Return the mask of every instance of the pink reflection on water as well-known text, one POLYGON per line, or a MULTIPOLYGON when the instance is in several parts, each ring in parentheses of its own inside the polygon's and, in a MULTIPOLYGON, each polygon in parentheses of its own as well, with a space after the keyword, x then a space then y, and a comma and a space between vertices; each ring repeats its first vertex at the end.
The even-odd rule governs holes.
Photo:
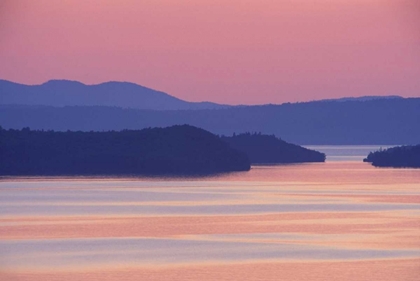
POLYGON ((336 163, 254 167, 249 173, 236 173, 201 179, 95 178, 3 179, 0 183, 0 251, 0 280, 266 280, 312 280, 416 280, 420 272, 420 170, 408 169, 377 169, 363 163, 336 163), (291 205, 296 211, 272 211, 272 206, 291 205), (169 245, 159 249, 145 251, 148 239, 157 245, 169 245), (308 211, 301 206, 326 206, 324 211, 308 211), (249 207, 245 213, 235 213, 231 210, 240 205, 249 207), (152 207, 160 214, 146 212, 136 207, 152 207), (93 213, 79 212, 86 207, 100 207, 93 213), (196 212, 202 207, 211 207, 211 213, 196 212), (185 212, 173 212, 173 207, 186 207, 185 212), (301 251, 297 257, 287 248, 301 251), (376 206, 386 206, 386 209, 371 209, 376 206), (351 210, 337 208, 352 205, 351 210), (100 248, 86 247, 100 243, 100 248), (121 208, 133 211, 121 213, 121 208), (179 256, 180 261, 168 259, 179 256))

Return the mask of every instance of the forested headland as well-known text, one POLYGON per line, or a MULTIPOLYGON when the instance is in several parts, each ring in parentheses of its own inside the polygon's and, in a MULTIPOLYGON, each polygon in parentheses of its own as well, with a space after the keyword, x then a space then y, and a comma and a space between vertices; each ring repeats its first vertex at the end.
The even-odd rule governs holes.
POLYGON ((163 128, 151 128, 140 130, 131 130, 100 132, 76 132, 34 131, 27 128, 20 130, 5 130, 0 128, 0 175, 197 175, 236 171, 246 171, 250 169, 250 163, 246 154, 232 148, 218 137, 202 129, 186 125, 163 128))
POLYGON ((402 146, 394 147, 369 153, 369 155, 362 161, 372 163, 373 166, 380 167, 391 167, 400 168, 409 167, 420 168, 420 145, 413 146, 402 146))
POLYGON ((308 149, 294 144, 288 143, 272 135, 266 135, 259 133, 245 133, 243 134, 235 134, 231 137, 222 136, 221 138, 237 150, 245 152, 249 158, 252 164, 263 164, 286 163, 320 162, 324 162, 326 157, 324 153, 308 149))

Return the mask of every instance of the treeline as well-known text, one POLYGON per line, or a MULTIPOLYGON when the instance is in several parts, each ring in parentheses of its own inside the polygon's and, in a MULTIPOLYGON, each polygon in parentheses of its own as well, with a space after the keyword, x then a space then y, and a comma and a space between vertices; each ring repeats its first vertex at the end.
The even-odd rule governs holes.
POLYGON ((260 133, 245 133, 243 134, 235 134, 231 137, 222 136, 221 138, 228 143, 235 149, 245 152, 248 156, 252 164, 273 163, 292 163, 315 162, 324 162, 326 157, 324 153, 322 153, 302 147, 298 145, 288 143, 272 135, 264 135, 260 133))
POLYGON ((235 171, 245 171, 250 169, 250 162, 245 154, 232 148, 218 137, 204 130, 186 125, 163 128, 149 128, 141 130, 131 130, 100 132, 76 132, 34 131, 27 128, 20 130, 5 130, 0 128, 0 175, 196 175, 235 171))
POLYGON ((416 145, 414 146, 404 146, 394 147, 369 153, 369 155, 362 161, 372 163, 373 166, 380 167, 395 167, 399 168, 406 167, 411 167, 420 168, 420 145, 416 145))

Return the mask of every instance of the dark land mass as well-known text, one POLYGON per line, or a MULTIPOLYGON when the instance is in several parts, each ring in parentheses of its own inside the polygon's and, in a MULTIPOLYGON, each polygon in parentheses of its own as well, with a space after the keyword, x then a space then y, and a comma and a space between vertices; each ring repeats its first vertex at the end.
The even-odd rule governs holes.
MULTIPOLYGON (((77 81, 65 80, 51 80, 39 85, 30 85, 22 84, 0 79, 0 105, 37 105, 61 107, 66 106, 114 106, 124 108, 128 108, 148 110, 187 110, 218 109, 232 107, 233 106, 208 102, 190 102, 177 98, 166 93, 142 86, 134 83, 128 82, 111 81, 92 85, 87 85, 77 81)), ((351 101, 362 101, 386 99, 403 99, 399 96, 393 95, 391 96, 373 96, 349 97, 334 99, 326 99, 320 101, 332 101, 336 102, 351 101)))
POLYGON ((107 130, 140 129, 151 127, 164 127, 180 124, 189 124, 209 131, 219 135, 230 135, 234 133, 259 132, 280 137, 287 142, 305 145, 328 144, 358 145, 369 144, 381 145, 400 144, 412 145, 420 143, 420 98, 397 98, 363 101, 345 101, 341 102, 325 101, 275 105, 233 107, 224 109, 204 110, 174 110, 166 111, 126 109, 115 107, 85 107, 15 106, 6 105, 0 106, 0 125, 6 128, 20 129, 26 127, 37 129, 64 131, 68 130, 97 131, 107 130))
POLYGON ((233 148, 246 153, 252 164, 263 164, 286 163, 320 162, 325 162, 325 154, 296 145, 288 143, 272 135, 265 135, 254 133, 255 134, 246 133, 244 134, 234 135, 231 137, 221 136, 222 140, 226 141, 233 148))
POLYGON ((188 102, 177 98, 166 93, 154 90, 137 84, 126 82, 116 82, 112 81, 95 85, 86 85, 80 82, 65 80, 51 80, 40 85, 28 85, 20 84, 4 80, 0 80, 0 104, 42 105, 51 106, 116 106, 124 108, 149 109, 158 110, 176 110, 181 109, 185 110, 206 109, 224 108, 228 106, 209 102, 188 102))
POLYGON ((420 145, 413 146, 404 146, 394 147, 369 153, 369 155, 362 161, 372 163, 373 166, 380 167, 389 167, 402 168, 407 167, 420 168, 420 145))
POLYGON ((103 132, 75 132, 33 131, 28 128, 20 130, 0 130, 0 175, 123 175, 202 175, 235 171, 246 171, 250 169, 250 162, 245 153, 235 150, 217 136, 201 129, 186 125, 163 128, 152 128, 135 131, 131 130, 103 132))
POLYGON ((396 95, 391 95, 387 96, 370 96, 352 97, 346 97, 334 99, 324 99, 319 101, 328 101, 328 102, 332 101, 337 102, 356 101, 367 101, 371 100, 390 99, 403 99, 403 97, 396 95))

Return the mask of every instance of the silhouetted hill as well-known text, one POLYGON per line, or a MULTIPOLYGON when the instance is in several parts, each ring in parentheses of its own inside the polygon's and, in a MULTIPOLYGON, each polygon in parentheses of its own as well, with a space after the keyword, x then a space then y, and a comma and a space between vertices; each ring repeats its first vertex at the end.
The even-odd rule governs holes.
POLYGON ((265 134, 273 134, 290 143, 303 144, 380 144, 384 145, 397 144, 415 144, 420 143, 420 131, 418 127, 420 123, 420 98, 405 98, 403 99, 386 99, 363 101, 329 102, 315 102, 275 105, 233 107, 225 109, 207 110, 160 111, 125 109, 114 107, 66 107, 24 106, 0 106, 0 125, 6 128, 20 129, 28 126, 34 129, 38 129, 98 131, 105 130, 140 129, 150 127, 164 127, 179 124, 188 124, 205 129, 215 134, 224 135, 232 135, 233 133, 258 132, 265 134))
POLYGON ((331 101, 339 102, 354 101, 368 101, 372 100, 389 99, 403 99, 403 97, 396 95, 390 95, 388 96, 370 96, 352 97, 346 97, 334 99, 328 99, 320 100, 321 102, 326 101, 330 102, 331 101))
POLYGON ((40 85, 24 85, 4 80, 0 80, 0 104, 40 105, 53 106, 114 106, 128 108, 162 110, 175 110, 182 109, 186 110, 199 109, 210 109, 223 108, 228 106, 207 102, 187 102, 162 92, 153 90, 133 83, 123 82, 108 82, 96 85, 86 85, 77 81, 61 80, 52 80, 40 85))
POLYGON ((404 146, 394 147, 369 153, 369 155, 362 161, 372 163, 373 166, 380 167, 395 167, 399 168, 406 167, 413 167, 420 168, 420 145, 416 145, 414 146, 404 146))
POLYGON ((315 162, 325 162, 325 154, 296 145, 288 143, 272 135, 252 134, 247 133, 243 134, 235 135, 231 137, 221 136, 222 140, 226 141, 232 147, 247 154, 252 164, 273 163, 292 163, 315 162))
POLYGON ((8 130, 0 129, 0 175, 154 175, 196 175, 235 171, 245 171, 250 169, 250 164, 246 155, 232 148, 218 137, 204 130, 187 125, 164 128, 145 129, 138 131, 126 130, 119 132, 76 132, 32 131, 27 128, 20 130, 8 130))

